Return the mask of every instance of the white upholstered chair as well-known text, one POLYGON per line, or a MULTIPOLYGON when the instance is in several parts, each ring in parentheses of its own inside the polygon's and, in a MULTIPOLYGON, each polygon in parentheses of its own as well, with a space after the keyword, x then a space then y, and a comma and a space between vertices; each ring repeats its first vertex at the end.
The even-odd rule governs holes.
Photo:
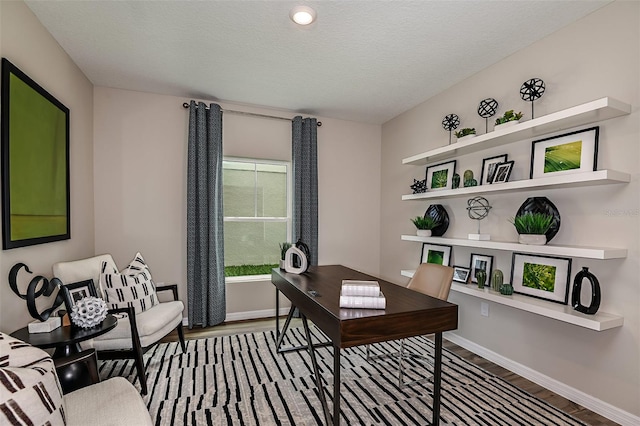
MULTIPOLYGON (((185 305, 178 299, 176 283, 171 285, 156 285, 156 292, 172 290, 174 300, 160 303, 140 313, 136 313, 133 307, 112 309, 109 313, 126 313, 127 315, 118 319, 118 324, 113 330, 82 344, 83 348, 90 347, 95 348, 100 359, 118 359, 123 358, 134 359, 140 383, 142 395, 147 393, 147 387, 143 355, 148 349, 173 330, 177 331, 182 350, 186 351, 182 326, 182 313, 185 305)), ((98 292, 102 262, 107 262, 108 266, 117 270, 111 254, 104 254, 85 259, 53 264, 53 275, 66 284, 92 279, 98 292)))

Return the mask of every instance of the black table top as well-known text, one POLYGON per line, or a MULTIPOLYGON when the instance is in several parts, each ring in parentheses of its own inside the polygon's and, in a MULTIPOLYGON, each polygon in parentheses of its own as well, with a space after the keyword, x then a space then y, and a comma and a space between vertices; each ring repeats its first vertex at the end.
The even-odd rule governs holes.
POLYGON ((73 344, 94 338, 111 330, 117 325, 117 319, 112 315, 108 315, 99 325, 89 329, 85 329, 75 326, 62 326, 50 332, 38 333, 29 333, 28 327, 22 328, 10 334, 14 337, 39 348, 56 348, 73 344))

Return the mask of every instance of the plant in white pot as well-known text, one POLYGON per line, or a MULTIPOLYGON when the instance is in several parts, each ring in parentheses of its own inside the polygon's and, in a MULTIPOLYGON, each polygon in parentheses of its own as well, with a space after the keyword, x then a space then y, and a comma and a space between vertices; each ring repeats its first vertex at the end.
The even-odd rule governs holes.
POLYGON ((507 110, 503 115, 503 116, 496 119, 494 130, 498 130, 500 128, 506 127, 517 124, 523 116, 523 112, 514 113, 514 110, 507 110))
POLYGON ((412 219, 411 218, 412 223, 416 226, 417 230, 417 236, 429 237, 432 233, 432 229, 438 226, 440 222, 436 222, 432 217, 428 216, 424 217, 418 216, 412 219))
POLYGON ((281 258, 279 264, 280 269, 284 269, 284 264, 286 253, 292 245, 292 244, 288 242, 284 242, 279 244, 281 252, 281 258))
POLYGON ((544 245, 547 241, 546 234, 554 222, 554 217, 551 215, 543 213, 531 213, 529 212, 514 218, 510 220, 515 227, 519 235, 519 242, 523 244, 538 245, 544 245))
POLYGON ((472 138, 476 136, 476 132, 475 128, 464 128, 459 131, 454 132, 458 142, 461 142, 468 139, 472 138))

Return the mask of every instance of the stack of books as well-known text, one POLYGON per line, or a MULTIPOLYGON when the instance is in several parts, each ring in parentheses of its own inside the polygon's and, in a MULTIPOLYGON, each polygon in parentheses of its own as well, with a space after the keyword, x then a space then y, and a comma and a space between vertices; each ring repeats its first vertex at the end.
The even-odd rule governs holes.
POLYGON ((385 309, 386 305, 386 300, 383 294, 380 290, 379 283, 374 281, 343 280, 341 288, 340 303, 340 308, 373 309, 385 309))

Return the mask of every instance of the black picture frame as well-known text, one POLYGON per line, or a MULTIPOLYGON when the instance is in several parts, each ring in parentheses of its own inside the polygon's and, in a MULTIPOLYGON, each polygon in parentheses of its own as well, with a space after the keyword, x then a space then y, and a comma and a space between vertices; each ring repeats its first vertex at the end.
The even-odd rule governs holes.
POLYGON ((496 164, 493 174, 491 178, 491 184, 500 183, 506 183, 509 179, 514 165, 514 161, 513 160, 500 163, 496 164))
POLYGON ((554 176, 560 174, 571 174, 597 170, 597 163, 599 132, 599 126, 595 126, 538 140, 532 141, 530 179, 550 176, 554 176), (578 160, 575 155, 576 150, 574 146, 569 150, 570 145, 580 142, 580 157, 578 160), (549 150, 555 147, 566 147, 562 150, 549 150), (563 164, 562 158, 566 160, 563 164))
POLYGON ((64 293, 64 301, 66 309, 70 315, 76 302, 86 297, 97 297, 97 292, 93 280, 91 279, 63 285, 62 290, 64 293))
POLYGON ((514 252, 512 255, 512 263, 510 280, 515 293, 524 295, 565 305, 568 305, 568 300, 571 276, 572 258, 567 258, 514 252), (550 290, 546 284, 540 281, 545 281, 549 282, 553 277, 553 288, 550 290), (527 268, 533 271, 535 267, 539 267, 535 274, 527 273, 527 268), (526 283, 531 280, 533 276, 536 282, 526 283))
POLYGON ((455 282, 466 284, 468 283, 471 272, 471 269, 469 268, 457 266, 453 266, 454 270, 453 279, 451 279, 455 282))
POLYGON ((9 61, 2 57, 1 96, 1 113, 3 250, 70 239, 69 114, 69 109, 9 61))
POLYGON ((441 265, 446 266, 450 266, 451 258, 452 246, 448 245, 435 244, 427 243, 423 243, 422 248, 421 254, 420 263, 432 263, 441 265))
POLYGON ((427 191, 436 191, 440 190, 453 189, 453 175, 455 174, 456 168, 457 160, 454 160, 426 167, 426 179, 425 177, 427 191), (434 179, 434 176, 445 177, 445 181, 443 184, 441 179, 434 179))
POLYGON ((480 185, 491 184, 491 180, 493 176, 493 172, 495 171, 495 165, 502 163, 507 162, 508 154, 500 155, 483 159, 482 167, 481 172, 480 185))
POLYGON ((477 283, 476 275, 481 266, 486 272, 487 276, 487 280, 484 286, 490 286, 491 276, 494 257, 493 255, 488 255, 482 254, 472 253, 470 257, 471 281, 473 283, 477 283), (483 264, 479 264, 478 262, 484 262, 483 264))

